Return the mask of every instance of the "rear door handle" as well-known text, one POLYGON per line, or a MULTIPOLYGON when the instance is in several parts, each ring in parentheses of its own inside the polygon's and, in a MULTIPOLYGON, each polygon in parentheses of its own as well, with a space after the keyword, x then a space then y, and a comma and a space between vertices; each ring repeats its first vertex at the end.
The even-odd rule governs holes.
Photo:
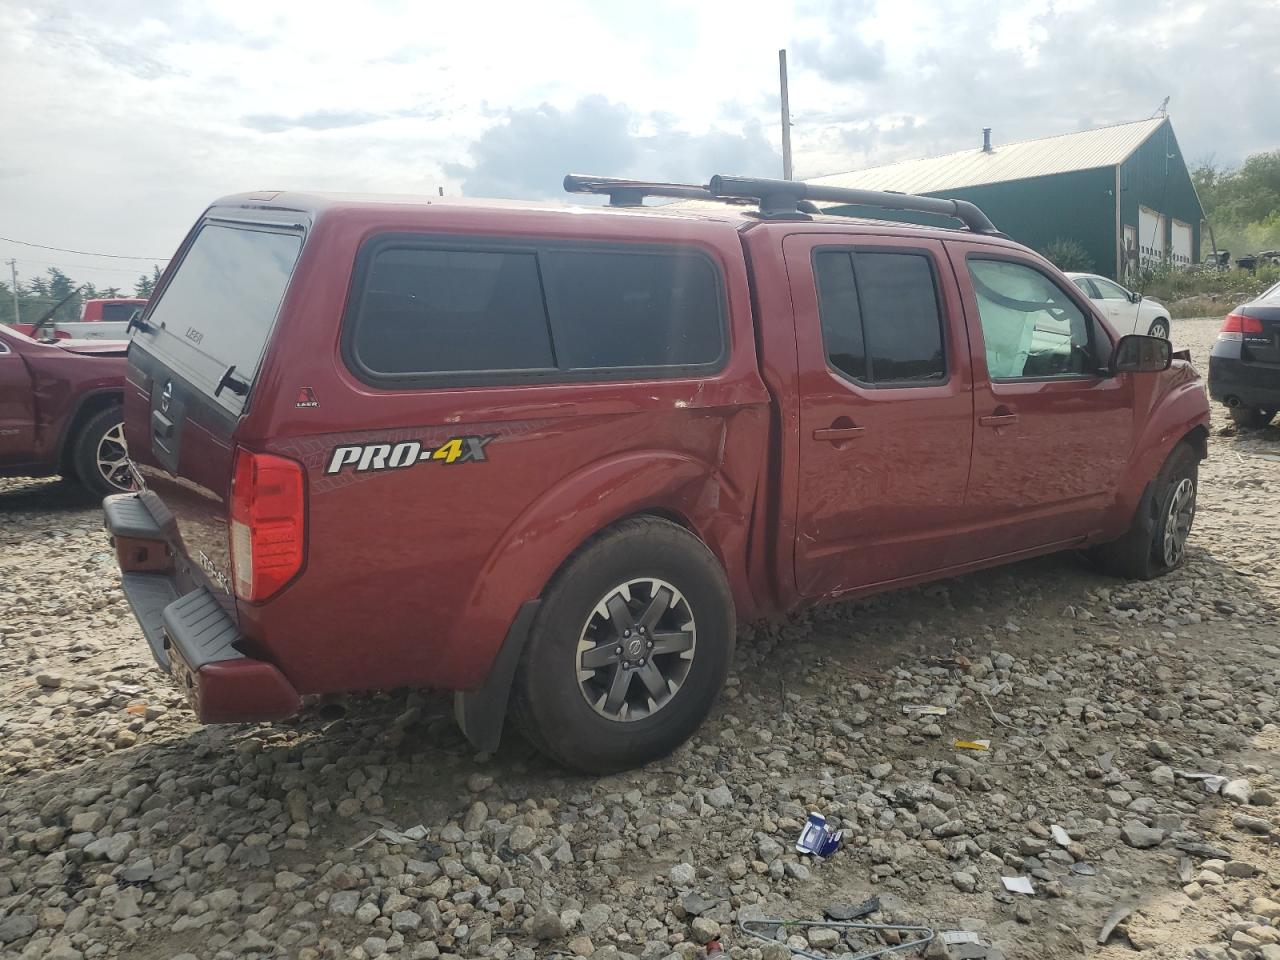
POLYGON ((1020 417, 1015 413, 1007 413, 1003 414, 999 414, 983 416, 979 418, 979 424, 983 426, 992 427, 998 427, 1010 425, 1016 423, 1020 417))
POLYGON ((854 426, 848 427, 838 427, 818 428, 813 431, 813 439, 822 441, 837 442, 858 438, 864 434, 866 428, 854 426))

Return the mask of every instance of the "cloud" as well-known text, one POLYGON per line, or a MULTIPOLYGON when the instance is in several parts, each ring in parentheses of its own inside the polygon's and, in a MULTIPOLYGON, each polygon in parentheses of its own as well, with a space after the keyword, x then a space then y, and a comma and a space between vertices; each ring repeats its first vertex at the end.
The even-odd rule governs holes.
POLYGON ((886 59, 883 41, 867 41, 865 24, 875 11, 875 0, 835 0, 823 12, 823 28, 795 40, 793 62, 800 67, 815 70, 822 78, 833 82, 875 80, 884 73, 886 59))
POLYGON ((61 10, 57 10, 38 16, 30 31, 49 47, 63 50, 84 61, 94 62, 129 73, 138 78, 147 80, 180 75, 183 71, 155 56, 146 43, 120 39, 95 24, 88 23, 61 10))
POLYGON ((321 131, 337 130, 363 126, 389 119, 397 119, 409 117, 432 118, 439 116, 438 112, 410 109, 378 113, 361 110, 322 109, 291 116, 276 114, 253 114, 242 117, 241 123, 251 129, 266 133, 278 133, 298 129, 321 131))
POLYGON ((548 104, 512 111, 478 137, 469 147, 470 162, 449 164, 446 172, 461 180, 465 195, 517 198, 562 196, 562 178, 567 172, 703 183, 717 171, 775 176, 780 166, 780 157, 755 120, 742 125, 738 132, 715 129, 695 133, 678 127, 670 116, 641 113, 600 96, 587 96, 564 111, 548 104))
MULTIPOLYGON (((776 48, 789 49, 796 174, 811 176, 979 146, 983 126, 992 126, 997 144, 1148 116, 1166 95, 1182 150, 1193 160, 1212 154, 1228 165, 1279 145, 1280 21, 1272 0, 1216 0, 1213 5, 1172 0, 1014 0, 982 5, 964 0, 663 0, 647 6, 572 0, 506 5, 497 19, 492 5, 379 0, 358 12, 284 0, 1 0, 0 87, 15 93, 3 102, 0 199, 8 235, 75 249, 155 253, 173 249, 201 209, 218 195, 260 188, 340 190, 558 198, 565 171, 701 182, 711 173, 780 174, 776 48)), ((32 256, 0 244, 0 258, 32 256)))
POLYGON ((1221 159, 1238 162, 1250 153, 1280 146, 1280 111, 1264 103, 1280 83, 1280 69, 1274 57, 1280 26, 1272 0, 1221 0, 1213 7, 1162 0, 1137 0, 1121 5, 1083 0, 1050 4, 1012 2, 978 11, 963 0, 920 0, 898 4, 816 0, 793 35, 792 105, 798 176, 812 176, 980 146, 982 127, 991 125, 996 144, 1149 117, 1166 95, 1181 146, 1191 158, 1215 151, 1221 159), (841 74, 840 50, 848 43, 862 43, 884 53, 882 68, 859 77, 841 74), (1207 45, 1213 52, 1212 65, 1203 72, 1207 45))

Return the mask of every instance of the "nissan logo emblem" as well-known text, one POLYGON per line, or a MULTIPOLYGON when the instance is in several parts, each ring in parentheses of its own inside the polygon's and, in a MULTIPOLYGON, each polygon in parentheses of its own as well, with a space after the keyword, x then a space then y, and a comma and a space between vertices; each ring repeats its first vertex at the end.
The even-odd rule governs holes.
POLYGON ((173 396, 173 385, 172 381, 168 381, 165 385, 162 391, 160 401, 160 408, 161 412, 167 414, 170 408, 173 396))

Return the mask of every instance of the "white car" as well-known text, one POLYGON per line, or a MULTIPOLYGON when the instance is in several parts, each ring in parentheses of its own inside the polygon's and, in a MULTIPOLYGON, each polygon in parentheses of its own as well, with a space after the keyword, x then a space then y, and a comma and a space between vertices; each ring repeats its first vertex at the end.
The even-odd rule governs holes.
POLYGON ((1069 272, 1065 274, 1104 313, 1115 330, 1122 336, 1133 333, 1153 336, 1169 339, 1171 326, 1169 310, 1161 303, 1130 291, 1111 280, 1094 274, 1069 272))

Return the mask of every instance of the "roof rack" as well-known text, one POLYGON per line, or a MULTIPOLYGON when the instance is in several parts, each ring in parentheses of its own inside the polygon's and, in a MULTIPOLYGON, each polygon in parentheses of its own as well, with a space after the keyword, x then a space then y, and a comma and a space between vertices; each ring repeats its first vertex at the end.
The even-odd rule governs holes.
MULTIPOLYGON (((753 197, 732 197, 715 195, 704 185, 646 181, 575 174, 570 173, 564 177, 563 186, 566 192, 606 195, 610 198, 609 207, 641 207, 645 197, 652 196, 682 199, 694 199, 733 204, 756 205, 758 200, 753 197)), ((821 212, 815 205, 802 201, 792 205, 792 211, 812 214, 821 212)))
POLYGON ((761 217, 767 219, 799 218, 823 212, 814 201, 868 207, 882 210, 916 212, 943 216, 961 221, 969 231, 985 235, 1003 236, 981 209, 971 202, 893 192, 824 186, 797 181, 715 175, 706 186, 690 184, 644 181, 567 173, 563 182, 566 192, 607 195, 613 207, 639 207, 646 196, 654 196, 758 205, 761 217))
POLYGON ((610 198, 609 206, 626 207, 641 206, 646 196, 655 196, 690 199, 717 200, 706 187, 700 185, 644 181, 576 174, 565 175, 563 185, 566 192, 606 195, 610 198))
POLYGON ((903 193, 823 186, 797 181, 715 175, 706 189, 716 199, 749 199, 759 202, 761 216, 768 218, 794 217, 804 203, 811 207, 813 201, 864 206, 885 210, 919 212, 950 217, 960 221, 972 232, 995 236, 1003 236, 979 207, 967 201, 913 195, 903 193))

